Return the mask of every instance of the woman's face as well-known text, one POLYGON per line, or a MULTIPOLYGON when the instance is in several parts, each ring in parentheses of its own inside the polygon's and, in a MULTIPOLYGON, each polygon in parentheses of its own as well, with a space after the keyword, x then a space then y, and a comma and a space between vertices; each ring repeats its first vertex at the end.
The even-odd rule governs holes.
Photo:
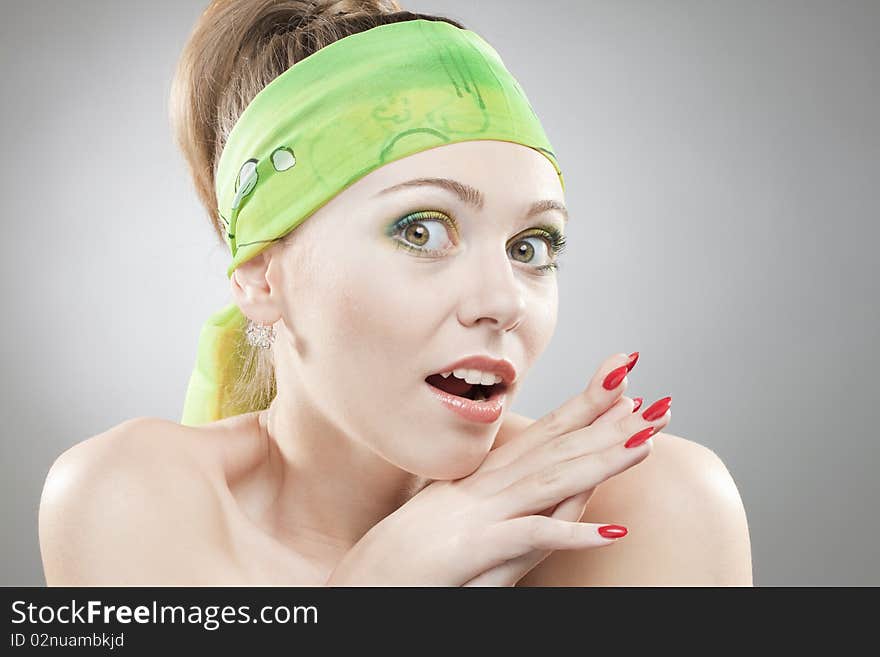
POLYGON ((347 188, 295 229, 292 239, 272 252, 267 277, 280 319, 274 353, 279 374, 279 401, 283 404, 306 404, 339 430, 365 444, 399 468, 433 479, 462 478, 476 469, 487 454, 524 377, 550 340, 557 321, 558 288, 554 269, 553 232, 565 233, 564 211, 549 209, 528 216, 536 201, 565 202, 557 174, 545 156, 522 145, 499 141, 470 141, 434 148, 384 165, 347 188), (501 417, 490 423, 465 419, 439 402, 424 379, 463 357, 480 354, 512 362, 518 379, 508 387, 501 417), (461 197, 447 184, 412 184, 418 179, 447 180, 481 198, 461 197))

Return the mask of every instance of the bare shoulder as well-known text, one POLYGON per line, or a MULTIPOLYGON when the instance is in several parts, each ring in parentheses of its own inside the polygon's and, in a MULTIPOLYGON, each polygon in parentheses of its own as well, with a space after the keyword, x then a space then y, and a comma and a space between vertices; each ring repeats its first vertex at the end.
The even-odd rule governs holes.
MULTIPOLYGON (((587 506, 581 522, 619 524, 628 527, 628 534, 614 543, 600 548, 554 552, 519 582, 520 586, 752 586, 751 548, 746 513, 737 487, 728 469, 715 452, 697 442, 661 431, 652 437, 653 451, 644 461, 609 479, 596 488, 587 506)), ((533 422, 528 417, 516 420, 523 427, 533 422)))
POLYGON ((223 541, 223 522, 215 498, 210 462, 198 446, 197 431, 165 419, 141 417, 126 421, 73 446, 60 455, 49 469, 41 496, 39 515, 39 538, 47 585, 160 585, 169 581, 197 581, 200 569, 212 560, 206 547, 223 541))

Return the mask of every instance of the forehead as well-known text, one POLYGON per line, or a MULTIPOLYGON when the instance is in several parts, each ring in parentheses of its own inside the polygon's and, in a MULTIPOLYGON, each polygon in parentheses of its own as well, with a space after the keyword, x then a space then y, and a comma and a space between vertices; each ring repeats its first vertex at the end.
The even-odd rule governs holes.
POLYGON ((556 171, 546 157, 536 150, 520 144, 495 140, 482 140, 447 144, 411 155, 389 163, 371 172, 350 188, 354 192, 365 197, 373 197, 390 188, 396 191, 414 188, 408 183, 421 179, 443 179, 462 183, 457 190, 448 185, 445 191, 454 193, 470 204, 480 206, 502 199, 517 200, 530 203, 538 199, 563 201, 564 197, 556 171))

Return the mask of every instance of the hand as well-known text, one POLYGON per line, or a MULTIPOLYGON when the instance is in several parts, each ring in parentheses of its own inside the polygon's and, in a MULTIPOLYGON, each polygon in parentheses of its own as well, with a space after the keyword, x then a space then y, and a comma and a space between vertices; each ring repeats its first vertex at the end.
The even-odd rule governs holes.
POLYGON ((607 373, 627 363, 625 354, 616 354, 604 363, 585 390, 557 408, 490 453, 473 473, 462 479, 434 481, 365 534, 345 555, 326 581, 326 586, 393 585, 459 586, 490 581, 514 580, 538 551, 600 547, 615 542, 596 533, 598 525, 578 522, 586 500, 599 483, 643 461, 653 449, 651 440, 628 449, 623 445, 631 436, 651 426, 655 433, 668 424, 670 412, 650 422, 637 414, 619 413, 630 401, 625 401, 602 422, 597 419, 618 403, 626 386, 625 378, 610 392, 601 386, 607 373), (556 507, 551 516, 538 513, 556 507))
MULTIPOLYGON (((463 585, 465 586, 514 586, 527 574, 551 554, 553 550, 534 550, 528 553, 497 566, 481 574, 463 585)), ((588 502, 595 490, 593 487, 542 511, 540 515, 571 522, 579 522, 585 511, 588 502)), ((635 405, 631 398, 622 396, 607 410, 596 418, 591 425, 616 421, 633 413, 635 405)), ((573 399, 575 404, 580 397, 583 404, 582 394, 573 399)), ((600 527, 598 523, 593 527, 600 527)))

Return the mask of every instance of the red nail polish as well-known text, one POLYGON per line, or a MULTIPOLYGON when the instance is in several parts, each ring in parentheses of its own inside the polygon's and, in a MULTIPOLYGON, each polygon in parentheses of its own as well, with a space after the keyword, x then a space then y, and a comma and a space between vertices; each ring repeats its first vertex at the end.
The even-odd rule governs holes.
POLYGON ((638 360, 639 356, 639 352, 635 351, 630 354, 629 355, 630 360, 628 361, 627 366, 628 371, 631 371, 634 366, 638 360))
POLYGON ((606 538, 619 538, 625 536, 628 532, 626 527, 619 525, 615 525, 605 525, 598 528, 597 530, 600 535, 606 538))
POLYGON ((626 448, 630 448, 638 446, 645 442, 655 431, 655 427, 648 427, 640 431, 630 437, 624 445, 626 448))
POLYGON ((644 399, 640 397, 636 397, 632 400, 636 403, 635 404, 632 412, 634 413, 639 410, 642 404, 643 400, 644 399))
POLYGON ((649 407, 642 415, 645 420, 652 421, 657 419, 663 416, 669 408, 671 403, 671 396, 667 396, 657 401, 649 407))
POLYGON ((608 390, 612 390, 618 386, 626 376, 629 370, 625 364, 611 371, 605 378, 603 382, 603 387, 608 390))

